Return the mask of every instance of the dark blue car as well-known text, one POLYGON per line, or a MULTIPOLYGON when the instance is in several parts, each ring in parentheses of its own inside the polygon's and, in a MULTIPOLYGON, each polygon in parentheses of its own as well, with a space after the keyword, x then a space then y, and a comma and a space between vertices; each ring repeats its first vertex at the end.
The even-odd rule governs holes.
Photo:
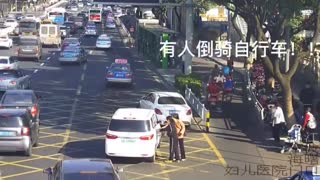
POLYGON ((115 169, 110 159, 74 159, 72 160, 63 160, 58 162, 54 167, 50 167, 46 169, 43 170, 44 173, 48 174, 48 180, 104 180, 120 180, 120 176, 117 174, 123 170, 121 169, 115 169))

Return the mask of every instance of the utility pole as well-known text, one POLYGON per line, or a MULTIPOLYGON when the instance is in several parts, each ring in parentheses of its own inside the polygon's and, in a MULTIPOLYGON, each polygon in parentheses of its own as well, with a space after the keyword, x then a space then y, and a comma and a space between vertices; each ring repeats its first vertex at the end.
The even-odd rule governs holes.
POLYGON ((291 49, 290 33, 290 26, 286 26, 285 31, 286 35, 285 33, 286 39, 286 51, 285 66, 285 72, 288 72, 290 67, 290 58, 291 52, 290 47, 291 49))
MULTIPOLYGON (((193 39, 194 26, 193 23, 193 0, 187 0, 185 4, 185 8, 186 24, 186 30, 185 35, 187 43, 187 45, 191 51, 193 39)), ((186 51, 183 55, 184 67, 184 74, 187 75, 191 74, 192 72, 192 58, 193 58, 190 53, 186 51)))

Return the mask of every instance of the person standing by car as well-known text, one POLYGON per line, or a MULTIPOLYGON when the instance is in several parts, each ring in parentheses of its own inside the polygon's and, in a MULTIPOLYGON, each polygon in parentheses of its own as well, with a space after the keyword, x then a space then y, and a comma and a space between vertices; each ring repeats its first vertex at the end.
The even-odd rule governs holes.
POLYGON ((173 117, 173 118, 175 121, 177 130, 178 140, 179 148, 180 150, 181 160, 184 161, 186 160, 186 157, 184 143, 184 138, 186 129, 185 125, 181 119, 180 119, 178 114, 174 114, 173 117))
POLYGON ((167 119, 167 124, 160 129, 165 129, 167 132, 167 136, 168 136, 170 141, 169 142, 169 161, 180 162, 181 160, 179 154, 178 138, 176 125, 175 120, 171 117, 173 116, 169 116, 165 119, 167 119))

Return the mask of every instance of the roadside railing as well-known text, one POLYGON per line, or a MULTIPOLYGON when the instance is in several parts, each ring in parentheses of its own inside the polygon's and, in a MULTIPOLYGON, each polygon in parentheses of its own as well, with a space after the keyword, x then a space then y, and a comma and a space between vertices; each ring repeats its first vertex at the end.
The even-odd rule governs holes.
POLYGON ((208 112, 209 112, 209 109, 208 111, 203 103, 202 105, 202 103, 195 95, 188 86, 186 86, 185 93, 185 98, 196 112, 196 113, 200 116, 201 120, 206 121, 208 112))
POLYGON ((262 121, 263 120, 265 119, 264 114, 265 109, 263 107, 259 101, 258 100, 253 90, 252 84, 250 79, 250 75, 249 71, 246 71, 245 76, 246 74, 245 78, 246 88, 248 100, 250 102, 252 102, 255 107, 255 109, 258 119, 262 121))

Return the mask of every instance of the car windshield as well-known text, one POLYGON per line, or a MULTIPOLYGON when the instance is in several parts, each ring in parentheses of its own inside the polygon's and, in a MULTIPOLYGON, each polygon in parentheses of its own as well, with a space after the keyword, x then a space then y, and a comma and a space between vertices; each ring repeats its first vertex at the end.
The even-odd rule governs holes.
POLYGON ((83 22, 83 18, 81 17, 77 17, 77 19, 76 17, 74 21, 77 22, 83 22))
POLYGON ((87 26, 86 29, 95 30, 96 30, 96 27, 94 26, 87 26))
POLYGON ((3 78, 18 78, 19 77, 17 72, 15 71, 0 71, 0 79, 3 78))
POLYGON ((20 43, 18 44, 27 46, 34 45, 38 45, 38 41, 35 39, 20 39, 20 43))
POLYGON ((110 68, 111 71, 130 71, 130 69, 129 65, 125 64, 113 64, 110 68))
POLYGON ((0 114, 0 128, 3 127, 22 127, 23 125, 23 123, 21 117, 16 117, 9 114, 0 114))
POLYGON ((114 174, 106 172, 88 173, 83 173, 79 172, 81 173, 68 173, 64 174, 64 180, 96 180, 114 180, 115 178, 114 174))
POLYGON ((79 43, 78 39, 67 39, 63 42, 66 43, 75 44, 79 43))
POLYGON ((7 59, 0 59, 0 64, 8 64, 9 60, 7 59))
POLYGON ((11 93, 9 94, 5 94, 5 97, 4 95, 2 103, 5 104, 31 104, 33 103, 32 99, 32 95, 31 94, 21 93, 11 93))
POLYGON ((158 104, 173 104, 182 105, 186 104, 184 100, 182 98, 178 97, 160 97, 158 100, 158 104))
POLYGON ((99 37, 98 40, 99 41, 109 41, 110 39, 108 37, 104 36, 103 37, 99 37))
POLYGON ((20 28, 36 28, 36 23, 30 22, 20 22, 19 25, 20 28))
POLYGON ((113 131, 124 132, 147 132, 151 129, 149 121, 143 120, 120 120, 112 119, 109 126, 109 130, 113 131))

